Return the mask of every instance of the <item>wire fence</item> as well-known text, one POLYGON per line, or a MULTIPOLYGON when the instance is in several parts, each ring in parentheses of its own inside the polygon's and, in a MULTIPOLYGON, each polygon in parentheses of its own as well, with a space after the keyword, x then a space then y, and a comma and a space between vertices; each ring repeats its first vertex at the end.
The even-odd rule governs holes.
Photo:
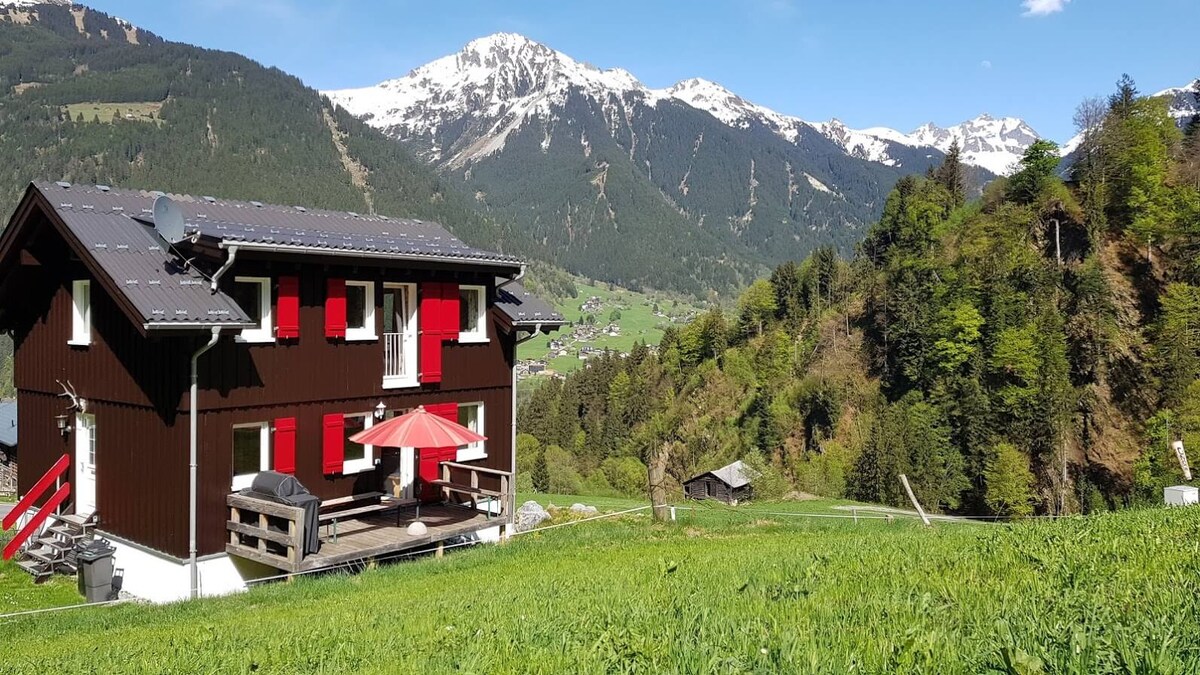
MULTIPOLYGON (((732 507, 699 504, 695 505, 664 504, 672 521, 677 521, 678 512, 703 513, 707 515, 728 515, 744 521, 751 521, 763 517, 778 517, 865 521, 881 521, 894 522, 899 519, 920 520, 919 513, 880 507, 835 506, 850 513, 824 513, 759 510, 742 506, 732 507)), ((330 567, 258 578, 245 581, 248 588, 271 582, 318 574, 326 575, 346 571, 352 573, 362 571, 380 563, 428 556, 435 553, 490 542, 479 539, 458 542, 353 560, 330 567)), ((651 503, 640 506, 526 530, 506 533, 503 538, 510 539, 529 534, 540 534, 553 530, 638 513, 655 508, 651 503)), ((1044 519, 1085 518, 1080 515, 1045 515, 1016 517, 988 515, 980 516, 957 516, 929 515, 930 520, 940 523, 970 523, 1044 519)), ((128 598, 110 601, 29 610, 0 615, 1 620, 90 607, 110 607, 131 602, 128 598)))

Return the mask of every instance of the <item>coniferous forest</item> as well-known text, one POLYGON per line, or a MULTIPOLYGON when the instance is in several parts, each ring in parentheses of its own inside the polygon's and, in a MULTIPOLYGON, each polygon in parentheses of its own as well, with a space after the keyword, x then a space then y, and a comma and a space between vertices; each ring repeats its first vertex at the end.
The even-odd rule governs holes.
POLYGON ((1001 516, 1098 511, 1161 500, 1161 488, 1183 480, 1170 443, 1181 438, 1189 450, 1200 448, 1200 290, 1200 122, 1179 130, 1162 100, 1140 96, 1127 76, 1111 97, 1081 103, 1075 119, 1084 139, 1072 167, 1061 167, 1055 144, 1041 140, 1028 149, 1016 174, 989 184, 981 199, 968 201, 957 151, 925 176, 904 178, 889 195, 884 212, 848 261, 824 247, 802 262, 786 262, 742 292, 735 309, 713 309, 683 328, 670 330, 657 348, 639 347, 625 358, 609 355, 561 381, 550 380, 529 396, 520 411, 522 479, 529 489, 573 493, 645 493, 647 464, 664 466, 670 484, 741 457, 766 474, 756 489, 772 497, 795 491, 906 505, 898 474, 907 474, 926 509, 1001 516))

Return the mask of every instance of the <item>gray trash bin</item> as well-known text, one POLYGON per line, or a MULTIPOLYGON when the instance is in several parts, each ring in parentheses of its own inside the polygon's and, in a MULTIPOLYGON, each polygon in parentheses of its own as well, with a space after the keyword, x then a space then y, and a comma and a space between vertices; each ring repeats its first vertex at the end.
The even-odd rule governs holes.
POLYGON ((112 590, 114 570, 113 557, 115 550, 106 540, 96 540, 83 545, 77 553, 77 569, 78 591, 84 596, 87 603, 103 602, 109 600, 112 590))

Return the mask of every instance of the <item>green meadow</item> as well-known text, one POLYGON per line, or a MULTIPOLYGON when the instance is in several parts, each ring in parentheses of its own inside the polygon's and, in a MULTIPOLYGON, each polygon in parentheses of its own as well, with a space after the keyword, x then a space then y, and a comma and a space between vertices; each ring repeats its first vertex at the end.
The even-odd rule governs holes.
MULTIPOLYGON (((911 519, 859 521, 761 515, 768 512, 833 513, 829 501, 705 509, 671 524, 655 524, 643 513, 518 536, 507 544, 454 551, 444 558, 383 565, 355 574, 332 574, 263 586, 237 596, 157 607, 128 604, 0 620, 1 669, 9 672, 410 673, 1194 673, 1200 671, 1200 509, 1126 511, 1092 517, 997 524, 943 523, 928 529, 911 519)), ((571 496, 548 496, 543 501, 570 506, 571 496)), ((636 502, 615 500, 605 510, 636 506, 636 502)))

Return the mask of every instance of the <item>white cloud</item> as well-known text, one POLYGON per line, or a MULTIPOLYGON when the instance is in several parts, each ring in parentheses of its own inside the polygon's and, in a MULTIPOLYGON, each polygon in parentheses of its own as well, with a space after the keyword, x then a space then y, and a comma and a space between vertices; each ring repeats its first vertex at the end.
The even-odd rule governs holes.
POLYGON ((1022 6, 1026 9, 1022 16, 1033 17, 1044 16, 1063 11, 1070 0, 1022 0, 1022 6))
POLYGON ((991 69, 993 65, 991 61, 989 60, 982 60, 979 66, 985 69, 991 69))

